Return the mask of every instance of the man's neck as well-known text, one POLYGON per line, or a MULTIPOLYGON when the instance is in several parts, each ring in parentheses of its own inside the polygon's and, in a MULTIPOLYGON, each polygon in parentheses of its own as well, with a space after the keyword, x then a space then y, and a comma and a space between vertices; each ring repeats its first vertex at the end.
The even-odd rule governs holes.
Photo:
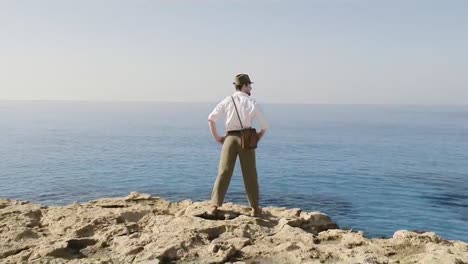
POLYGON ((241 94, 239 95, 250 96, 249 94, 243 91, 238 90, 238 91, 235 92, 241 94))

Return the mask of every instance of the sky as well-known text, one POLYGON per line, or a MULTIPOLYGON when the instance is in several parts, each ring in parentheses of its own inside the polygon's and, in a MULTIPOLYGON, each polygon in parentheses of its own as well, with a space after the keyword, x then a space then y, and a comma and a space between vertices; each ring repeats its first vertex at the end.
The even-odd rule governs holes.
POLYGON ((232 83, 236 73, 248 73, 254 82, 252 96, 264 102, 273 103, 379 104, 431 104, 468 105, 468 1, 462 0, 433 1, 405 0, 312 0, 302 1, 194 0, 190 1, 98 0, 0 0, 0 100, 56 100, 212 102, 220 100, 234 91, 232 83))

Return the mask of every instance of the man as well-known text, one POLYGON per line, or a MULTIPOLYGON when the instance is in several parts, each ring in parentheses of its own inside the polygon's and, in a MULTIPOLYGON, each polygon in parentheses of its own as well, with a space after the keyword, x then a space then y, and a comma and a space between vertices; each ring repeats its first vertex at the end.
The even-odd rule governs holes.
POLYGON ((229 96, 220 102, 208 116, 210 130, 212 135, 216 142, 222 144, 222 148, 217 177, 213 189, 211 199, 211 206, 208 213, 214 216, 217 212, 218 208, 222 206, 233 172, 237 156, 239 156, 246 191, 250 206, 252 210, 252 216, 258 216, 262 213, 259 204, 259 188, 257 176, 256 164, 255 149, 246 150, 241 148, 240 130, 243 128, 250 128, 255 118, 260 122, 261 130, 257 134, 260 140, 264 135, 268 128, 268 124, 257 104, 254 99, 250 98, 252 82, 247 74, 238 74, 235 78, 234 84, 236 91, 232 96, 229 96), (217 133, 216 122, 220 116, 225 117, 225 127, 226 135, 222 137, 217 133), (237 115, 236 106, 238 111, 239 116, 237 115))

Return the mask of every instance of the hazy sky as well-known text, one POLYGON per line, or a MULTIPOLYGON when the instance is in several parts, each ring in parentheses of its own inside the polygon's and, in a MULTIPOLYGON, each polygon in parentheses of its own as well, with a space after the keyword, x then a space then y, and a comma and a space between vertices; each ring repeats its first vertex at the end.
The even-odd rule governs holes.
POLYGON ((89 100, 137 100, 214 102, 231 93, 233 76, 241 72, 249 73, 255 83, 253 93, 256 98, 265 102, 330 103, 468 104, 468 1, 355 0, 261 1, 196 0, 186 1, 48 0, 0 0, 0 99, 89 100))

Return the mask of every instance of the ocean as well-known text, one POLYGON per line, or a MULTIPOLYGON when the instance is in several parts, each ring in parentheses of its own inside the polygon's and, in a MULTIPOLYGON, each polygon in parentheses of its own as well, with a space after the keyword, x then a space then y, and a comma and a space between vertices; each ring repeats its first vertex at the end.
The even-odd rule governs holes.
MULTIPOLYGON (((437 106, 391 105, 264 104, 263 109, 271 127, 257 150, 257 167, 259 176, 261 205, 300 208, 307 211, 320 211, 330 216, 340 227, 363 231, 367 237, 389 237, 399 229, 433 231, 446 238, 468 241, 468 106, 437 106)), ((0 101, 0 197, 24 200, 47 205, 62 205, 74 202, 83 202, 103 197, 125 196, 134 191, 148 193, 173 201, 189 199, 196 201, 208 200, 215 180, 221 147, 212 140, 207 123, 207 116, 216 103, 108 102, 51 101, 0 101)), ((248 205, 238 162, 225 201, 248 205)))

